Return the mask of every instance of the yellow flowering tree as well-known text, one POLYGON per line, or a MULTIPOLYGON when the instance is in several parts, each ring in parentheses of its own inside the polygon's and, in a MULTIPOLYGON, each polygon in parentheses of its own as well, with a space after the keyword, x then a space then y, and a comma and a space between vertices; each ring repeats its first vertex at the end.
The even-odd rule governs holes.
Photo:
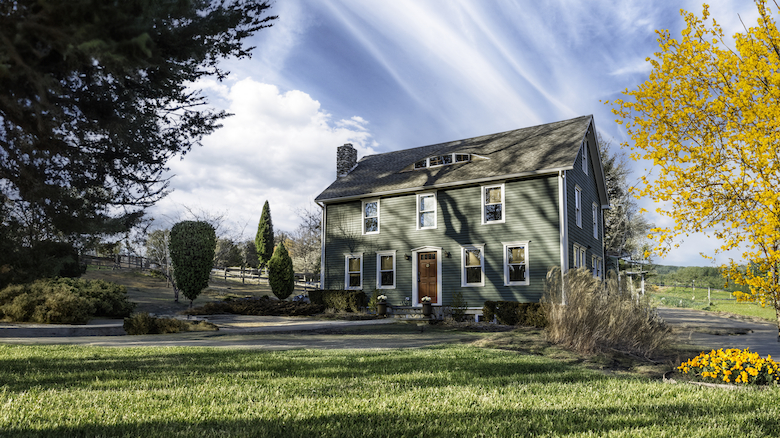
POLYGON ((613 112, 624 125, 632 140, 632 158, 648 160, 653 163, 653 178, 643 177, 635 195, 650 198, 665 205, 657 211, 672 219, 674 226, 653 228, 651 236, 656 244, 655 250, 662 254, 668 251, 674 238, 694 232, 702 232, 718 238, 722 242, 718 252, 741 248, 750 268, 739 267, 733 260, 722 267, 724 276, 733 281, 750 287, 750 293, 740 294, 737 299, 760 301, 762 305, 769 303, 775 308, 780 337, 780 288, 777 283, 780 258, 780 35, 771 11, 764 0, 756 0, 759 16, 757 24, 733 36, 733 42, 727 40, 722 29, 713 18, 709 23, 708 6, 704 5, 702 18, 681 10, 687 25, 680 40, 673 38, 668 30, 658 31, 660 47, 654 58, 647 58, 653 67, 648 80, 613 103, 613 112))

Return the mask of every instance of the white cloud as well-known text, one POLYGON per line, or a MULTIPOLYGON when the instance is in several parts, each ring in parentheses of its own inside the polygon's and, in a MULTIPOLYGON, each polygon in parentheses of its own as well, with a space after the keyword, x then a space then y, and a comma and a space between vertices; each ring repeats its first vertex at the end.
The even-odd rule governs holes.
POLYGON ((203 141, 204 147, 194 149, 182 159, 170 163, 174 192, 158 204, 151 212, 152 216, 160 216, 182 210, 182 204, 211 212, 226 212, 234 229, 248 224, 246 238, 252 237, 265 200, 269 201, 275 228, 290 231, 297 227, 298 219, 295 209, 308 207, 314 198, 335 179, 335 161, 336 147, 350 141, 358 150, 358 156, 374 153, 371 135, 365 127, 366 121, 357 116, 347 120, 332 121, 329 114, 320 107, 320 103, 304 92, 297 90, 282 92, 275 86, 258 82, 248 78, 232 84, 226 96, 229 105, 225 110, 236 115, 225 120, 221 129, 203 141))
POLYGON ((610 72, 609 75, 616 76, 630 74, 649 74, 652 69, 652 65, 644 58, 639 59, 631 60, 625 60, 627 61, 624 65, 617 69, 610 72))

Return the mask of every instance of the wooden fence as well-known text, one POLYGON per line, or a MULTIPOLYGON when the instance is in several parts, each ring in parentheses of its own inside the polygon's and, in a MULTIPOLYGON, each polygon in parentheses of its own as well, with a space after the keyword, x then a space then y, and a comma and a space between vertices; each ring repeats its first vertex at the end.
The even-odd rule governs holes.
MULTIPOLYGON (((268 284, 267 276, 263 275, 258 269, 235 267, 229 267, 227 268, 213 268, 211 272, 211 281, 217 281, 221 280, 226 283, 229 281, 240 281, 245 284, 248 281, 260 284, 268 284)), ((314 274, 305 274, 295 273, 296 280, 294 284, 298 287, 313 289, 318 289, 320 285, 318 281, 304 281, 306 277, 313 278, 314 274)))
POLYGON ((118 255, 111 257, 102 257, 87 255, 81 255, 81 262, 84 264, 101 267, 106 267, 112 269, 150 269, 150 263, 148 259, 138 256, 118 255))

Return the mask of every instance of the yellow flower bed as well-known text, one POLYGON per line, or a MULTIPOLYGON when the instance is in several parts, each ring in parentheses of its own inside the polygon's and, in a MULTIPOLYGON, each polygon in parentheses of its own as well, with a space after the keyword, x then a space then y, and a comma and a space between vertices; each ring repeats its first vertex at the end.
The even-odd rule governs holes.
POLYGON ((772 360, 770 355, 763 359, 758 353, 752 352, 747 349, 743 350, 735 349, 720 350, 713 350, 709 353, 702 353, 694 358, 682 363, 677 369, 682 373, 703 381, 708 381, 718 383, 736 383, 763 385, 780 382, 780 364, 772 360))

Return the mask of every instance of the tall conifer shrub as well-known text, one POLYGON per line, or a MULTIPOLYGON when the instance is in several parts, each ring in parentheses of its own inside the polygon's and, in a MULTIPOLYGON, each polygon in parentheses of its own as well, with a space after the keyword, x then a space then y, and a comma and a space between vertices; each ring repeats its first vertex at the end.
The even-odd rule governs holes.
POLYGON ((292 294, 294 289, 294 273, 292 261, 283 243, 280 243, 268 263, 268 273, 269 281, 273 294, 282 301, 292 294))
POLYGON ((175 224, 171 230, 169 247, 176 285, 191 302, 189 307, 192 307, 192 302, 198 297, 202 290, 208 287, 208 282, 214 259, 216 244, 216 235, 213 226, 205 222, 193 221, 185 221, 175 224))
POLYGON ((258 227, 257 233, 255 239, 255 244, 259 263, 261 268, 267 265, 274 253, 274 234, 269 203, 265 201, 258 227))

